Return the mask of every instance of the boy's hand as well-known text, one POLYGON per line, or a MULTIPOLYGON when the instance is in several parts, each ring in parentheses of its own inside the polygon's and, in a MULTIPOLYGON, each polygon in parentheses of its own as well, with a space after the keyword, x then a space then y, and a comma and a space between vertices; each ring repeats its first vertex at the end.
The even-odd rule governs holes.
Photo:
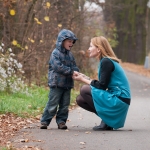
POLYGON ((79 73, 74 73, 72 77, 74 80, 82 81, 82 80, 84 77, 79 73))
POLYGON ((83 83, 90 84, 92 80, 87 76, 83 74, 76 71, 74 71, 72 78, 75 80, 85 82, 83 83))
POLYGON ((73 72, 73 76, 78 76, 79 74, 79 72, 75 71, 73 72))

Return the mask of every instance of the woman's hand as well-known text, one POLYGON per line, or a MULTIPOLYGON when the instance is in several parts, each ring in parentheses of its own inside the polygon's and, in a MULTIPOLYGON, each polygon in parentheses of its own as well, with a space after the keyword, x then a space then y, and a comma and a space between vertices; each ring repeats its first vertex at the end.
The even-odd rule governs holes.
POLYGON ((75 80, 82 81, 83 77, 84 76, 80 73, 76 71, 74 71, 72 78, 75 80))
POLYGON ((87 76, 83 74, 76 71, 74 71, 72 78, 75 80, 85 82, 83 83, 90 84, 91 83, 91 79, 87 76))

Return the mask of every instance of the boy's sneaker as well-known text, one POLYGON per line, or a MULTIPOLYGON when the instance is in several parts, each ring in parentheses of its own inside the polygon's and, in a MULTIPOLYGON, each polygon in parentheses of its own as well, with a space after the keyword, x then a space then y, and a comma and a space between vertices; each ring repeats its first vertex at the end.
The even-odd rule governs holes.
POLYGON ((41 125, 40 129, 47 129, 47 126, 49 126, 45 123, 41 123, 41 125))
POLYGON ((62 122, 58 124, 58 129, 67 129, 67 127, 64 122, 62 122))

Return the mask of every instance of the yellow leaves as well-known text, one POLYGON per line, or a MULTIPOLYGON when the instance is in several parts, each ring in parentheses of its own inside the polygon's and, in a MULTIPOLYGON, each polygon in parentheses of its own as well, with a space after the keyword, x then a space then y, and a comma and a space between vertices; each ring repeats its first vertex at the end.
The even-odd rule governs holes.
POLYGON ((31 42, 34 43, 35 41, 31 39, 31 42))
POLYGON ((13 40, 12 43, 15 47, 18 43, 16 40, 13 40))
POLYGON ((14 16, 16 13, 17 12, 13 9, 10 10, 10 15, 14 16))
POLYGON ((28 50, 28 46, 25 46, 25 49, 28 50))
POLYGON ((32 39, 28 38, 29 41, 33 43, 36 42, 32 39))
POLYGON ((33 19, 38 22, 39 20, 36 18, 33 19))
POLYGON ((92 132, 87 131, 84 133, 89 134, 92 132))
POLYGON ((47 9, 48 8, 49 9, 51 5, 48 1, 46 4, 47 9))
POLYGON ((58 27, 62 27, 62 24, 58 24, 58 27))
POLYGON ((40 24, 41 26, 42 22, 41 22, 36 18, 33 19, 38 23, 36 24, 40 24))
POLYGON ((42 24, 42 23, 38 21, 37 24, 42 24))
POLYGON ((53 43, 56 43, 56 40, 53 40, 53 43))
MULTIPOLYGON (((40 24, 41 26, 42 22, 41 22, 36 18, 33 19, 38 23, 36 24, 40 24)), ((50 20, 49 16, 45 16, 44 19, 46 21, 50 21, 50 20)))
POLYGON ((25 49, 15 40, 13 40, 12 42, 12 46, 13 45, 17 47, 22 49, 23 50, 25 49))
POLYGON ((45 21, 49 21, 50 20, 48 16, 45 16, 44 19, 45 21))

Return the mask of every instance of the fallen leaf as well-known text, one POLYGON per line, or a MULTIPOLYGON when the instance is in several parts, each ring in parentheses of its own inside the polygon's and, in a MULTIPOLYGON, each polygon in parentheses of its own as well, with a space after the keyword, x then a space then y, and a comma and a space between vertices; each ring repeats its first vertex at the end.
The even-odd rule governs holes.
POLYGON ((92 133, 88 131, 84 133, 89 134, 92 133))
POLYGON ((38 142, 43 142, 40 140, 38 140, 38 142))
POLYGON ((18 141, 23 142, 28 142, 30 140, 26 139, 21 139, 18 141))
POLYGON ((80 142, 81 145, 85 145, 86 142, 80 142))
POLYGON ((76 136, 78 136, 78 134, 73 134, 76 136))

